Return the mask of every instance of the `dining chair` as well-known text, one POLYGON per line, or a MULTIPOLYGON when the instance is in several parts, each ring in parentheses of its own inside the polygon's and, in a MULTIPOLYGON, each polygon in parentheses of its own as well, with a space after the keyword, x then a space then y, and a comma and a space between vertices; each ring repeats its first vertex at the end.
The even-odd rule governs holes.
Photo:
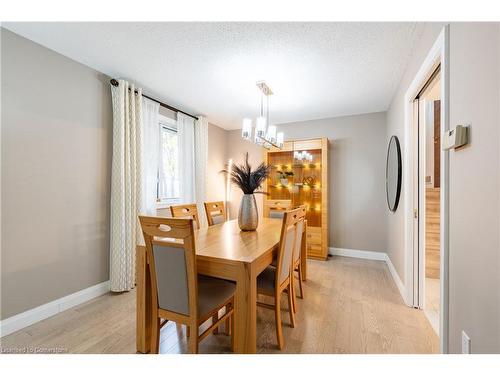
MULTIPOLYGON (((204 202, 204 204, 208 225, 211 226, 222 223, 226 221, 226 213, 224 209, 224 201, 218 201, 216 202, 204 202)), ((219 320, 219 312, 213 316, 214 321, 219 320)), ((230 328, 228 322, 226 322, 226 326, 225 328, 227 334, 230 328)), ((218 329, 214 329, 214 334, 218 334, 218 329)))
POLYGON ((170 206, 171 216, 174 218, 192 218, 194 221, 196 225, 195 229, 199 229, 200 228, 200 224, 198 211, 197 206, 196 204, 186 204, 182 205, 170 206))
POLYGON ((306 205, 302 205, 298 207, 299 211, 297 219, 296 230, 296 237, 294 243, 293 257, 292 266, 291 276, 292 280, 293 300, 293 304, 294 312, 297 313, 297 307, 295 285, 295 271, 298 275, 299 288, 300 292, 300 298, 303 299, 304 297, 304 293, 302 277, 302 272, 301 251, 303 239, 304 226, 307 225, 306 216, 306 205))
MULTIPOLYGON (((178 205, 174 206, 170 206, 171 216, 174 218, 192 218, 196 224, 195 229, 200 229, 199 213, 198 212, 197 206, 194 202, 193 204, 178 205)), ((219 312, 215 312, 213 316, 213 322, 217 321, 219 318, 219 312)), ((218 334, 218 328, 215 328, 213 332, 214 334, 218 334)), ((187 330, 189 336, 189 327, 187 330)), ((227 332, 229 327, 226 327, 227 332)))
MULTIPOLYGON (((198 353, 198 344, 222 323, 230 319, 231 332, 234 332, 234 322, 232 318, 234 307, 235 284, 229 281, 211 277, 197 275, 193 219, 185 219, 139 216, 146 247, 146 260, 149 265, 151 283, 152 314, 151 353, 159 353, 159 347, 160 329, 169 321, 186 325, 189 329, 188 348, 190 353, 198 353), (213 315, 225 307, 225 314, 214 323, 212 319, 213 315), (199 335, 199 325, 211 320, 211 325, 199 335)), ((231 334, 231 346, 233 349, 234 341, 233 334, 231 334)))
POLYGON ((226 221, 226 213, 223 201, 218 201, 216 202, 204 202, 204 204, 207 220, 209 226, 220 224, 226 221))
POLYGON ((296 237, 297 223, 299 219, 301 208, 285 212, 282 225, 276 267, 269 266, 257 276, 257 294, 265 295, 274 298, 274 304, 269 304, 257 301, 257 306, 273 309, 275 313, 277 341, 279 349, 283 349, 284 345, 281 322, 281 313, 280 302, 282 293, 286 292, 288 297, 288 307, 291 326, 295 328, 295 317, 293 308, 292 271, 292 267, 294 244, 296 237))
POLYGON ((264 217, 275 218, 283 218, 284 212, 292 208, 292 200, 264 200, 264 217))

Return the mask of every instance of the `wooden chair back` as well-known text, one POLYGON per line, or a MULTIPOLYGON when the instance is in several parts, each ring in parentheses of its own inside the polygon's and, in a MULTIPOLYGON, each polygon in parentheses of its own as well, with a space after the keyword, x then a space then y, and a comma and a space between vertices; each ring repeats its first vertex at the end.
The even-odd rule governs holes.
POLYGON ((149 265, 152 289, 152 298, 153 308, 165 310, 181 317, 197 317, 197 278, 193 219, 185 219, 143 216, 139 216, 146 247, 146 260, 149 265))
POLYGON ((284 215, 280 238, 280 242, 277 260, 277 266, 276 270, 277 274, 276 279, 276 290, 282 290, 281 286, 287 281, 291 274, 294 248, 296 236, 297 224, 300 219, 301 208, 297 208, 297 209, 286 211, 284 215))
POLYGON ((264 216, 272 218, 283 218, 284 212, 292 208, 292 200, 275 200, 269 199, 271 200, 264 200, 264 216))
POLYGON ((184 205, 170 206, 171 216, 174 218, 192 218, 194 221, 196 225, 195 229, 199 229, 200 228, 200 224, 198 211, 197 206, 196 204, 186 204, 184 205))
POLYGON ((226 221, 226 213, 223 201, 218 201, 216 202, 204 202, 204 204, 207 220, 209 226, 222 223, 226 221))
POLYGON ((304 226, 306 223, 305 219, 306 217, 306 205, 302 205, 298 207, 299 211, 297 220, 296 229, 296 236, 294 245, 293 256, 293 262, 295 265, 300 258, 301 252, 302 237, 304 230, 304 226))

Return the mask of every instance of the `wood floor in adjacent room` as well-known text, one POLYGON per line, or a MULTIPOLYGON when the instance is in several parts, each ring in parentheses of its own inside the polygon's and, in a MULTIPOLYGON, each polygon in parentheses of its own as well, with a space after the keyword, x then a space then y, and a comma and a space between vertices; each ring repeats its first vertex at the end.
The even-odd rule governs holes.
MULTIPOLYGON (((384 262, 332 256, 327 262, 308 261, 308 280, 305 284, 305 300, 298 300, 297 328, 290 328, 284 297, 282 302, 285 345, 284 353, 438 353, 438 338, 421 310, 413 309, 405 306, 384 262)), ((135 292, 118 294, 108 294, 66 311, 1 339, 2 352, 8 351, 39 348, 74 353, 135 353, 135 292)), ((257 335, 257 351, 261 353, 277 353, 274 317, 272 310, 258 308, 257 335)), ((178 329, 174 323, 169 322, 161 331, 161 353, 182 353, 186 351, 185 329, 178 329)), ((230 338, 222 334, 211 336, 200 343, 200 353, 230 353, 230 338)))

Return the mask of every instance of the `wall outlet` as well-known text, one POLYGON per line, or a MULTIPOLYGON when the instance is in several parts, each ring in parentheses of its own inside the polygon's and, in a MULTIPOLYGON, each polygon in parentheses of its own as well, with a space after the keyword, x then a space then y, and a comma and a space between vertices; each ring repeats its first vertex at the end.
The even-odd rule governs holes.
POLYGON ((462 354, 471 354, 471 341, 469 337, 465 332, 466 331, 462 331, 462 354))

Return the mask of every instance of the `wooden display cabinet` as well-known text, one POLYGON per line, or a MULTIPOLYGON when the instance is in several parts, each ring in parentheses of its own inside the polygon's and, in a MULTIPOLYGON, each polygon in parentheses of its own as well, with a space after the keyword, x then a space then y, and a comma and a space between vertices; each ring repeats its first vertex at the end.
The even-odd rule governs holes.
POLYGON ((265 151, 264 161, 271 166, 271 171, 264 188, 268 195, 263 199, 274 200, 291 200, 293 208, 305 204, 307 208, 307 252, 309 258, 326 260, 328 252, 328 138, 323 138, 287 141, 282 149, 273 148, 265 151), (295 153, 304 151, 309 154, 311 160, 301 160, 294 157, 295 153))

